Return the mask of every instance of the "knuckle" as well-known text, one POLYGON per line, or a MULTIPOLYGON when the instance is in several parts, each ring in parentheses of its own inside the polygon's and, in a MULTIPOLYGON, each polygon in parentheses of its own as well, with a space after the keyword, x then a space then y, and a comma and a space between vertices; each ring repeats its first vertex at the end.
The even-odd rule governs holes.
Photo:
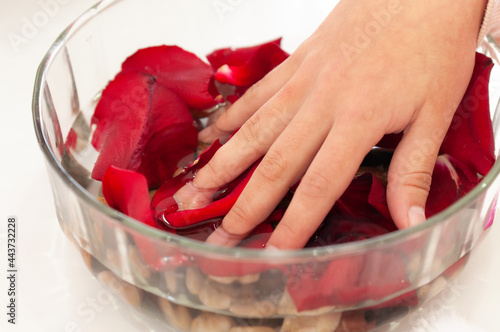
POLYGON ((295 239, 299 238, 305 234, 301 231, 300 227, 297 227, 297 225, 291 225, 290 223, 286 222, 283 222, 279 223, 278 228, 282 235, 283 233, 287 239, 295 239))
POLYGON ((308 171, 303 177, 299 186, 303 194, 307 197, 316 198, 325 197, 329 191, 331 187, 331 180, 329 179, 320 172, 316 171, 308 171))
POLYGON ((258 175, 267 181, 273 183, 278 182, 280 178, 282 178, 287 169, 287 162, 285 157, 279 152, 274 151, 268 153, 262 161, 257 169, 258 175))
POLYGON ((232 223, 226 223, 223 228, 230 234, 236 235, 240 235, 246 233, 246 227, 244 226, 251 216, 251 212, 248 205, 244 204, 235 204, 231 209, 230 214, 231 212, 231 220, 236 221, 232 223))
POLYGON ((208 163, 196 172, 194 179, 194 183, 197 187, 202 188, 213 188, 221 186, 231 181, 233 178, 231 171, 231 169, 227 167, 227 165, 223 164, 219 165, 215 160, 208 163))
POLYGON ((244 146, 253 146, 259 139, 261 131, 261 121, 259 115, 251 116, 237 133, 238 136, 244 146))
POLYGON ((432 173, 428 171, 425 170, 421 171, 408 171, 404 173, 400 174, 392 174, 390 171, 388 178, 389 183, 392 183, 399 187, 406 187, 415 189, 419 191, 429 192, 430 190, 432 179, 432 173))

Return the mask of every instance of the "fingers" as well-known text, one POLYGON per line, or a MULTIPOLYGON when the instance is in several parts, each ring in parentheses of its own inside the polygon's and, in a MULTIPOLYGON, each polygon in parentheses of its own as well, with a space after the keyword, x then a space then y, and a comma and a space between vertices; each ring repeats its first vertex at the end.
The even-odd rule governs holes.
POLYGON ((256 169, 236 203, 225 217, 218 232, 207 240, 208 243, 219 245, 235 245, 242 239, 255 227, 269 216, 289 190, 302 176, 330 130, 331 124, 323 119, 322 115, 318 112, 311 114, 307 112, 301 112, 294 118, 283 132, 276 140, 256 169))
POLYGON ((221 137, 227 137, 244 124, 250 117, 279 91, 288 81, 296 70, 295 59, 291 57, 282 63, 262 79, 248 89, 242 97, 224 112, 220 116, 215 123, 201 131, 199 134, 199 140, 203 142, 210 143, 221 137))
POLYGON ((268 241, 268 245, 280 249, 297 249, 303 247, 324 219, 336 201, 346 189, 354 176, 365 155, 381 137, 384 134, 375 130, 366 132, 366 124, 338 122, 334 125, 310 166, 302 179, 284 216, 268 241))
POLYGON ((247 120, 228 142, 221 147, 206 166, 200 169, 193 181, 194 186, 201 189, 216 188, 234 179, 243 172, 253 163, 264 155, 293 118, 304 102, 303 86, 308 83, 297 74, 273 96, 254 114, 247 120), (296 84, 297 76, 301 84, 296 84))
POLYGON ((443 112, 438 112, 435 106, 424 105, 406 132, 394 153, 389 170, 387 194, 387 200, 391 215, 398 228, 402 229, 419 224, 425 221, 425 205, 430 188, 433 171, 440 146, 449 125, 447 118, 443 112))

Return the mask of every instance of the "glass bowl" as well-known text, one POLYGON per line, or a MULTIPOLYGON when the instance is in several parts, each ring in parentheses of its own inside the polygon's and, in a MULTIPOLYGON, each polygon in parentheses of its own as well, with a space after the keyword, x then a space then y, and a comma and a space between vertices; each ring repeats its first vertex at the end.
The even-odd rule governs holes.
MULTIPOLYGON (((98 200, 100 184, 89 177, 98 154, 90 143, 91 132, 90 119, 102 90, 118 71, 123 60, 140 48, 157 45, 178 45, 201 57, 218 48, 248 46, 283 37, 283 48, 290 53, 315 29, 335 4, 335 1, 203 0, 196 1, 164 0, 103 0, 83 14, 61 34, 42 61, 36 77, 33 101, 33 115, 36 134, 45 158, 54 196, 58 220, 63 231, 81 252, 84 261, 92 273, 104 284, 111 288, 132 306, 163 322, 169 327, 181 331, 298 331, 302 328, 317 331, 353 331, 390 330, 407 314, 417 309, 457 275, 493 220, 498 191, 499 161, 477 187, 457 202, 422 225, 363 241, 294 251, 272 252, 238 248, 220 248, 151 228, 103 204, 98 200), (331 278, 356 281, 355 289, 332 288, 331 281, 321 278, 329 267, 331 278), (160 265, 151 265, 137 249, 137 242, 147 242, 160 265), (301 289, 301 300, 315 302, 298 309, 290 294, 301 289), (76 135, 76 144, 69 148, 64 143, 71 129, 76 135), (352 269, 354 263, 362 269, 352 269)), ((492 108, 495 137, 499 137, 498 109, 492 108)), ((491 91, 490 104, 496 106, 495 91, 491 91)))

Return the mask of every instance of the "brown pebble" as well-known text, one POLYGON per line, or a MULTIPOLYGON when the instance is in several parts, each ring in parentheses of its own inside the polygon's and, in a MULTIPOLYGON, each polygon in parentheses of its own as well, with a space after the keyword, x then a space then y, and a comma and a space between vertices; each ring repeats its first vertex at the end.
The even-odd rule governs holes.
POLYGON ((275 332, 275 330, 273 328, 265 326, 250 326, 246 327, 234 327, 229 330, 229 332, 275 332))
POLYGON ((191 325, 192 319, 189 309, 183 306, 178 305, 173 303, 166 299, 160 298, 158 300, 159 306, 164 316, 166 321, 173 327, 181 331, 188 331, 191 325))
POLYGON ((97 278, 103 285, 107 287, 115 294, 127 302, 132 306, 136 308, 140 306, 142 299, 142 291, 136 287, 120 279, 114 274, 110 271, 102 271, 97 274, 97 278))
POLYGON ((201 286, 198 294, 200 302, 206 306, 213 309, 224 310, 229 309, 231 302, 231 295, 223 288, 217 285, 212 281, 207 279, 205 283, 201 286))
POLYGON ((368 323, 365 317, 365 310, 357 310, 353 311, 346 311, 342 313, 342 317, 336 332, 362 332, 372 330, 375 326, 375 319, 368 323))
POLYGON ((137 273, 141 276, 146 279, 149 279, 151 275, 151 272, 144 262, 138 250, 134 245, 130 245, 128 248, 128 255, 129 261, 132 271, 137 273))
POLYGON ((332 313, 324 314, 316 316, 304 316, 286 317, 283 322, 280 332, 307 332, 311 331, 320 332, 335 332, 338 326, 341 319, 341 313, 339 312, 337 313, 332 313))
POLYGON ((186 275, 185 279, 186 287, 190 293, 194 295, 198 295, 201 287, 203 285, 205 281, 205 277, 203 273, 196 267, 188 267, 186 270, 186 275))
POLYGON ((228 332, 234 325, 233 320, 229 317, 221 315, 210 313, 203 313, 197 317, 192 321, 191 328, 191 332, 228 332))
POLYGON ((264 300, 260 301, 255 301, 243 303, 234 303, 230 305, 229 311, 240 317, 245 317, 260 318, 269 317, 273 315, 277 312, 277 306, 270 300, 264 300))
POLYGON ((92 270, 92 257, 86 250, 82 249, 80 249, 81 255, 84 262, 87 267, 91 272, 92 270))

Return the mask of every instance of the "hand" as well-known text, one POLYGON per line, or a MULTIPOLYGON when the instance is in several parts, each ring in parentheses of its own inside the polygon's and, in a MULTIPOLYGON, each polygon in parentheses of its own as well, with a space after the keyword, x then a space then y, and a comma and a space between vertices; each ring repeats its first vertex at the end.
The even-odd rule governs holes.
POLYGON ((209 142, 228 135, 241 126, 239 130, 196 175, 192 185, 197 189, 216 188, 235 178, 263 155, 262 160, 239 199, 207 242, 227 246, 235 245, 270 214, 291 186, 302 179, 287 210, 267 245, 283 249, 302 248, 352 180, 365 155, 386 133, 404 132, 404 136, 396 150, 390 166, 387 198, 392 218, 400 229, 425 221, 424 208, 439 147, 449 126, 453 114, 462 98, 471 76, 478 32, 487 0, 434 0, 430 1, 398 0, 377 1, 369 0, 343 0, 337 5, 318 29, 284 62, 255 85, 211 126, 200 133, 200 139, 209 142))

